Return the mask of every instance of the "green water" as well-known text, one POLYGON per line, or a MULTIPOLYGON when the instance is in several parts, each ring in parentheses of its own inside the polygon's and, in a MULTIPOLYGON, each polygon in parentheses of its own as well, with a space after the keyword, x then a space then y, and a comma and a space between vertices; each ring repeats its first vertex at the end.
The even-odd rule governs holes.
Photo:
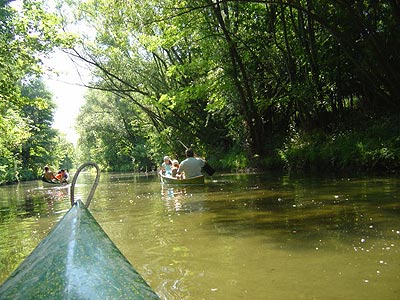
MULTIPOLYGON (((126 174, 103 174, 89 209, 97 221, 132 264, 162 299, 174 300, 283 299, 400 299, 400 179, 395 177, 331 178, 298 177, 266 174, 239 175, 227 174, 207 178, 205 186, 170 187, 161 185, 157 176, 142 176, 126 174)), ((4 280, 63 216, 70 206, 68 188, 43 188, 40 181, 0 187, 0 283, 4 280)), ((93 179, 90 174, 82 174, 76 189, 76 198, 85 199, 93 179)))

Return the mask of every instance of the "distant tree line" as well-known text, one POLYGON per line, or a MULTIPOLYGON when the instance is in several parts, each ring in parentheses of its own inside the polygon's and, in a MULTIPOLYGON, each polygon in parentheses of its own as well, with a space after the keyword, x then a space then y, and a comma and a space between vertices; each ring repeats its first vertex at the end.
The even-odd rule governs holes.
POLYGON ((55 47, 65 43, 69 39, 61 33, 60 20, 53 15, 48 14, 40 1, 25 1, 21 9, 16 9, 10 6, 11 1, 0 1, 0 184, 39 178, 44 165, 48 164, 56 169, 61 164, 72 165, 73 146, 60 137, 57 131, 51 128, 55 106, 51 95, 41 79, 42 71, 41 57, 51 51, 55 47))

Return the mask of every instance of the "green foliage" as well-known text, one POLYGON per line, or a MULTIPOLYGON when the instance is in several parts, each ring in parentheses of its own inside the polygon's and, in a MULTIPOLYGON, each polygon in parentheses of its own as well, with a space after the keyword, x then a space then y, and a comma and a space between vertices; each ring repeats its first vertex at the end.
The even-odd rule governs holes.
POLYGON ((41 175, 43 167, 46 164, 58 167, 72 168, 73 146, 63 138, 59 137, 57 131, 51 128, 55 106, 51 99, 51 94, 49 93, 41 80, 33 80, 30 82, 26 82, 20 87, 21 95, 24 99, 25 105, 21 110, 14 110, 10 109, 6 111, 5 115, 0 117, 1 134, 0 135, 0 155, 2 158, 0 162, 0 177, 1 183, 23 180, 36 179, 41 175))
POLYGON ((374 170, 388 171, 400 169, 400 140, 399 135, 400 129, 399 116, 392 116, 383 118, 381 117, 376 120, 364 121, 364 128, 358 128, 354 130, 341 131, 327 135, 322 132, 314 132, 309 135, 303 134, 297 137, 293 137, 291 141, 287 143, 286 149, 280 152, 281 158, 285 163, 288 168, 295 169, 351 171, 374 170))
POLYGON ((48 13, 43 5, 42 1, 34 0, 25 1, 19 10, 14 9, 7 4, 0 6, 0 71, 0 99, 2 103, 8 102, 8 105, 15 105, 20 108, 25 104, 24 99, 19 96, 19 91, 20 81, 30 76, 40 76, 42 72, 41 67, 41 61, 40 57, 51 52, 54 47, 70 45, 72 38, 63 32, 60 27, 61 20, 55 17, 55 15, 48 13))
POLYGON ((221 165, 219 165, 219 167, 225 169, 234 171, 238 171, 243 170, 249 167, 250 164, 248 159, 246 155, 243 153, 241 149, 233 149, 224 155, 224 156, 221 160, 221 165))
POLYGON ((154 166, 150 157, 151 153, 147 148, 146 142, 145 138, 149 131, 139 120, 146 117, 142 112, 129 111, 129 106, 123 99, 119 99, 111 94, 100 93, 96 91, 92 91, 86 95, 86 103, 82 108, 77 121, 78 125, 77 129, 80 135, 78 143, 79 149, 78 159, 81 161, 95 161, 101 166, 103 170, 118 171, 151 170, 154 166))
POLYGON ((1 116, 0 114, 0 184, 7 182, 14 181, 19 179, 20 161, 16 155, 21 149, 21 144, 25 142, 29 138, 30 134, 28 130, 28 123, 14 110, 8 109, 3 111, 1 116))
POLYGON ((42 75, 41 57, 51 52, 54 47, 70 45, 72 39, 60 29, 61 20, 48 12, 41 1, 33 0, 24 1, 18 10, 11 7, 9 2, 1 2, 0 7, 0 155, 0 184, 10 182, 35 178, 39 175, 44 163, 51 163, 56 155, 52 151, 57 133, 51 127, 54 105, 51 101, 51 96, 38 78, 42 75))
POLYGON ((384 2, 308 1, 271 2, 247 1, 163 1, 129 2, 98 0, 69 2, 75 10, 78 23, 83 21, 94 31, 82 38, 82 47, 73 53, 94 67, 93 88, 109 93, 105 96, 97 93, 82 113, 80 121, 82 154, 101 162, 108 169, 127 169, 136 164, 148 165, 147 160, 158 161, 164 152, 179 154, 180 141, 188 145, 193 144, 205 156, 213 156, 225 168, 240 168, 248 164, 263 167, 280 165, 279 159, 300 168, 306 168, 324 161, 324 167, 343 168, 354 165, 373 168, 397 159, 396 143, 382 146, 368 144, 371 140, 362 133, 360 137, 352 135, 359 130, 354 124, 345 130, 332 130, 355 115, 374 115, 377 111, 384 115, 399 110, 400 93, 396 83, 400 80, 400 57, 397 52, 400 47, 398 4, 384 2), (94 113, 97 106, 95 100, 103 102, 98 108, 109 109, 101 119, 107 124, 100 124, 94 113), (288 137, 294 139, 287 144, 288 137))

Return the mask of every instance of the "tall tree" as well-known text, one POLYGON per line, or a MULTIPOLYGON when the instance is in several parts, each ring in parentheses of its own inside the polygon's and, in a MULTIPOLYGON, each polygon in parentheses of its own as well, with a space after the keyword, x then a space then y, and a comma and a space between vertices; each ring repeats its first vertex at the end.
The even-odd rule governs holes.
POLYGON ((154 158, 150 155, 155 149, 150 148, 146 140, 151 138, 149 136, 151 131, 146 127, 144 120, 146 116, 143 112, 139 111, 125 100, 117 97, 111 93, 101 93, 97 91, 91 91, 85 96, 86 100, 85 104, 81 109, 78 119, 78 124, 77 129, 80 135, 78 143, 80 151, 80 160, 84 161, 91 160, 97 161, 104 169, 112 171, 135 171, 139 169, 150 170, 154 168, 153 164, 154 158))
POLYGON ((249 159, 257 164, 264 162, 296 134, 301 131, 323 130, 337 130, 349 113, 357 110, 367 114, 379 111, 386 113, 398 109, 399 94, 396 84, 399 73, 399 54, 398 5, 394 2, 375 1, 329 2, 322 0, 269 1, 257 0, 214 1, 206 0, 182 1, 113 2, 108 0, 77 2, 78 20, 97 30, 82 40, 81 48, 74 48, 73 54, 95 67, 95 78, 90 87, 113 93, 119 99, 134 106, 125 112, 141 111, 146 117, 142 120, 160 136, 161 143, 174 149, 179 145, 176 141, 181 140, 187 144, 196 143, 205 151, 218 155, 246 153, 249 159))
POLYGON ((20 95, 26 99, 30 99, 31 104, 26 104, 22 109, 22 116, 27 122, 29 127, 28 131, 31 136, 21 146, 21 151, 19 155, 22 163, 21 165, 26 179, 30 179, 37 178, 42 172, 44 165, 51 165, 57 168, 71 168, 72 154, 71 149, 73 146, 63 138, 58 136, 59 132, 51 127, 53 122, 53 116, 56 107, 52 99, 52 95, 41 80, 34 80, 23 84, 20 95))
POLYGON ((42 57, 50 52, 55 46, 68 45, 73 40, 61 30, 61 20, 54 15, 47 12, 42 1, 34 0, 27 0, 17 9, 10 6, 11 1, 0 1, 0 129, 0 183, 18 180, 22 174, 23 155, 21 155, 23 146, 27 144, 32 136, 31 128, 38 125, 34 123, 25 109, 38 112, 43 109, 45 104, 40 97, 24 97, 21 93, 21 87, 26 86, 28 82, 32 82, 42 74, 42 57))

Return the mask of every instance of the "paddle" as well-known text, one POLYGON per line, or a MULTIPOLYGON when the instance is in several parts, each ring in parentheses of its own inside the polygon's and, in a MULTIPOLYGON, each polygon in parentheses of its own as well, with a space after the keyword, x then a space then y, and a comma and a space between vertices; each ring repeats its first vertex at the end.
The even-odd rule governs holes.
MULTIPOLYGON (((204 173, 205 172, 210 176, 212 176, 215 172, 214 168, 213 168, 209 165, 207 161, 205 161, 205 164, 202 169, 203 169, 204 173)), ((179 143, 187 150, 188 148, 182 141, 178 140, 179 143)))
POLYGON ((203 168, 204 171, 210 176, 212 176, 215 172, 215 171, 206 161, 205 164, 203 168))

